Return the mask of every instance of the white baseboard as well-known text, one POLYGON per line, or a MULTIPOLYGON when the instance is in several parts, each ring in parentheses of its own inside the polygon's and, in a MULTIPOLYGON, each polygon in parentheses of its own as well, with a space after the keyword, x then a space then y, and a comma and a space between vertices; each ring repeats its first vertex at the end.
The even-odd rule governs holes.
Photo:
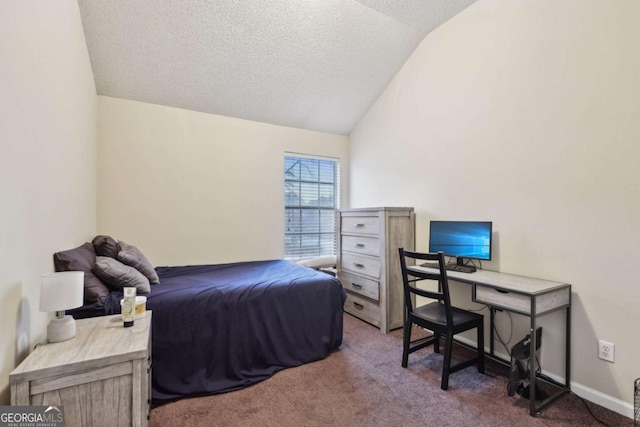
MULTIPOLYGON (((574 381, 570 381, 571 391, 580 397, 588 401, 599 405, 612 411, 620 414, 631 419, 634 417, 634 408, 632 404, 606 394, 594 389, 588 387, 574 381)), ((564 378, 554 374, 544 371, 543 373, 558 382, 563 382, 564 378)))

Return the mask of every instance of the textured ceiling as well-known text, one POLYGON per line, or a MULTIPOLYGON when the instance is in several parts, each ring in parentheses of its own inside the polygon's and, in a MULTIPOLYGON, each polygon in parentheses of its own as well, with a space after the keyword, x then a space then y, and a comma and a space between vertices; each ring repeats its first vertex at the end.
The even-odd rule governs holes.
POLYGON ((347 135, 369 108, 426 34, 471 4, 476 0, 78 0, 98 94, 288 126, 347 135))

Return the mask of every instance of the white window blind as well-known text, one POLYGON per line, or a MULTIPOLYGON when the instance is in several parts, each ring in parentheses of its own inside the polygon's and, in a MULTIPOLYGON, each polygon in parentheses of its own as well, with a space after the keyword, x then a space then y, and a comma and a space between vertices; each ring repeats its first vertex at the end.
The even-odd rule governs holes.
POLYGON ((285 224, 285 258, 294 259, 303 259, 336 254, 335 212, 338 208, 339 192, 339 165, 337 160, 286 154, 284 166, 285 224))

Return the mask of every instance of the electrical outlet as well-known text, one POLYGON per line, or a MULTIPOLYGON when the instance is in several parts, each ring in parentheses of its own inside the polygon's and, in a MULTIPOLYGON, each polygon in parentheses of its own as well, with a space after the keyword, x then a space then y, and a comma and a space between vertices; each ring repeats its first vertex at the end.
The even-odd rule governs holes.
POLYGON ((613 363, 615 354, 615 344, 607 341, 599 340, 598 355, 599 358, 613 363))

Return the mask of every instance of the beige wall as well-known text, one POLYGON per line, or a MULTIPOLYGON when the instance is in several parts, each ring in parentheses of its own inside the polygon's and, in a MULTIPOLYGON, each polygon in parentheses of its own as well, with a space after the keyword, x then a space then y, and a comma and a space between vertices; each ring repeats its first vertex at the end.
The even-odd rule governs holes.
POLYGON ((3 1, 0 6, 0 288, 0 405, 9 403, 8 375, 35 344, 45 338, 48 314, 39 312, 40 274, 53 271, 52 254, 56 251, 73 247, 91 238, 96 232, 96 196, 97 104, 95 88, 80 18, 77 1, 22 1, 3 1))
MULTIPOLYGON (((9 402, 8 375, 34 344, 44 338, 48 314, 38 312, 39 275, 52 270, 51 253, 83 243, 99 231, 139 245, 156 264, 193 264, 282 257, 282 158, 285 151, 338 157, 342 163, 343 188, 351 188, 350 206, 408 205, 417 207, 417 244, 426 250, 428 219, 493 219, 497 244, 490 268, 573 283, 573 391, 629 415, 640 352, 634 330, 640 319, 637 307, 640 295, 634 264, 640 253, 640 194, 636 164, 640 154, 640 57, 636 52, 640 4, 631 0, 611 2, 584 0, 514 2, 482 0, 428 36, 351 136, 351 154, 345 137, 96 96, 77 4, 73 2, 2 2, 0 14, 0 260, 0 405, 9 402), (597 338, 616 343, 616 364, 596 359, 597 338), (98 135, 101 160, 98 170, 100 186, 96 192, 96 155, 98 135)), ((552 349, 562 339, 553 315, 545 322, 543 364, 552 374, 562 375, 562 362, 552 349)), ((517 317, 515 341, 525 328, 517 317)), ((505 317, 499 319, 499 328, 509 328, 505 317)))
POLYGON ((347 185, 346 175, 348 142, 347 137, 285 127, 119 99, 99 96, 99 154, 98 231, 139 246, 155 265, 178 265, 283 258, 284 211, 283 168, 285 151, 340 158, 344 189, 347 185))
MULTIPOLYGON (((629 0, 609 2, 595 0, 536 1, 481 0, 427 36, 351 135, 351 207, 387 205, 414 206, 417 211, 417 247, 427 250, 429 219, 488 220, 494 221, 494 259, 485 268, 567 282, 573 285, 572 342, 572 376, 573 390, 631 417, 633 382, 639 375, 640 346, 638 339, 640 289, 636 265, 640 257, 640 177, 637 170, 640 157, 640 58, 638 54, 640 2, 629 0), (597 359, 597 339, 615 342, 615 364, 597 359)), ((562 316, 552 316, 543 325, 543 365, 553 374, 563 375, 562 358, 555 354, 561 341, 562 316)), ((499 313, 501 334, 509 336, 509 323, 504 314, 499 313)), ((524 318, 513 318, 520 325, 512 343, 524 336, 524 318)))

